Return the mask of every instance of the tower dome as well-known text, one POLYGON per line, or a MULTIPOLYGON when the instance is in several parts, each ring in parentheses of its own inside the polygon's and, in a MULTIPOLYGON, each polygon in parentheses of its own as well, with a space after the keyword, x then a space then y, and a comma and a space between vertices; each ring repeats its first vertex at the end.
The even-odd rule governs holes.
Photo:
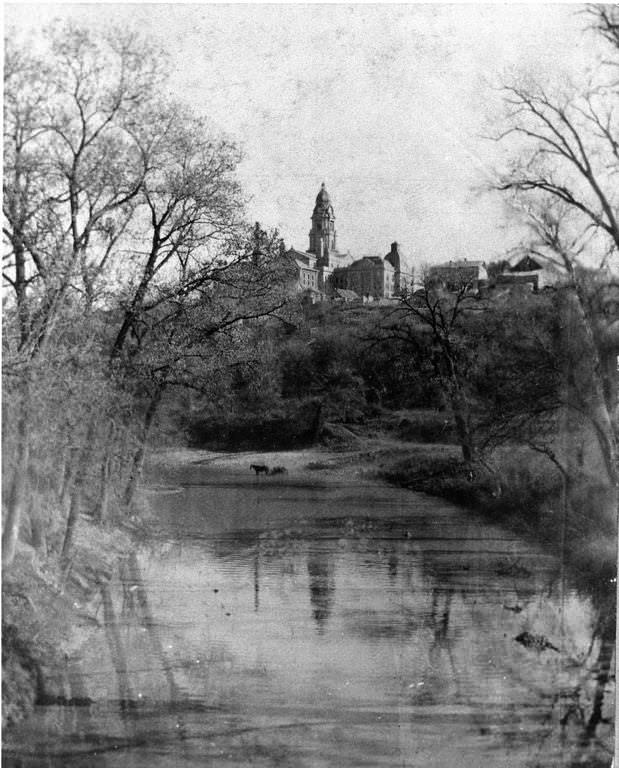
POLYGON ((330 198, 325 186, 324 181, 321 185, 321 188, 316 198, 316 206, 320 206, 325 207, 330 204, 330 198))

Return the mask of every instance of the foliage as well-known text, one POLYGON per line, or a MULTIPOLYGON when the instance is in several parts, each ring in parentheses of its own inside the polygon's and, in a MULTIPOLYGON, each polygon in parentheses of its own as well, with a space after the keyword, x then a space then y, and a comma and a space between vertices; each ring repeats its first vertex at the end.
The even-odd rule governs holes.
MULTIPOLYGON (((234 173, 241 154, 236 146, 185 107, 167 98, 163 54, 136 33, 113 29, 92 33, 73 25, 51 28, 45 44, 29 46, 12 39, 6 45, 5 80, 4 278, 8 288, 3 333, 5 393, 11 393, 13 406, 5 424, 5 514, 3 538, 4 564, 9 567, 23 523, 49 528, 51 508, 66 527, 61 549, 64 567, 68 567, 78 516, 85 511, 103 521, 129 507, 140 475, 147 438, 166 391, 179 387, 201 389, 204 377, 244 365, 242 352, 252 336, 246 331, 263 316, 285 314, 288 299, 284 287, 289 276, 279 235, 244 222, 242 194, 234 173), (49 509, 37 508, 43 491, 49 509)), ((36 539, 44 547, 44 534, 36 539)))

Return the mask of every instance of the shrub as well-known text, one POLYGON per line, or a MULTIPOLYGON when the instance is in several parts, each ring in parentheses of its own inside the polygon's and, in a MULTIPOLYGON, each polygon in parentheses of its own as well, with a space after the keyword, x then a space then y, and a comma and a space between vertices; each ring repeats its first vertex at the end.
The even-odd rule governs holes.
POLYGON ((313 444, 319 432, 320 406, 316 401, 312 400, 260 414, 230 414, 223 417, 202 418, 191 423, 187 429, 189 439, 191 446, 219 450, 260 450, 293 448, 313 444))

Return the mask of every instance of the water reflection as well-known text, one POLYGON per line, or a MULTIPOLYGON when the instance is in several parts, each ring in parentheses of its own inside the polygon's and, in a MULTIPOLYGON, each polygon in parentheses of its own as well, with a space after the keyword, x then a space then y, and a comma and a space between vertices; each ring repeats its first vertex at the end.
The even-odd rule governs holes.
POLYGON ((324 634, 328 620, 332 610, 335 594, 335 565, 332 553, 328 551, 313 550, 308 554, 307 563, 307 568, 309 576, 309 583, 310 601, 312 608, 312 614, 319 634, 324 634))
POLYGON ((103 584, 101 588, 105 633, 111 660, 116 675, 118 690, 118 699, 121 707, 126 708, 132 705, 136 699, 131 682, 125 650, 114 608, 109 584, 103 584))
POLYGON ((123 618, 128 629, 131 624, 131 620, 135 621, 139 627, 143 628, 151 650, 151 654, 157 661, 167 682, 169 694, 168 701, 175 702, 178 698, 178 692, 172 668, 160 637, 160 627, 153 617, 146 588, 142 578, 136 552, 132 552, 121 562, 120 571, 120 578, 123 595, 123 618))
POLYGON ((40 766, 275 766, 466 766, 481 768, 609 764, 610 757, 614 645, 614 604, 612 588, 587 594, 582 584, 562 589, 558 564, 500 529, 478 525, 468 513, 431 499, 384 488, 297 489, 283 485, 237 486, 231 484, 195 488, 157 500, 161 536, 120 563, 116 582, 101 589, 102 630, 89 632, 70 665, 70 696, 96 702, 86 707, 45 706, 13 744, 5 745, 5 765, 40 766), (525 647, 514 639, 524 632, 549 638, 561 652, 525 647))

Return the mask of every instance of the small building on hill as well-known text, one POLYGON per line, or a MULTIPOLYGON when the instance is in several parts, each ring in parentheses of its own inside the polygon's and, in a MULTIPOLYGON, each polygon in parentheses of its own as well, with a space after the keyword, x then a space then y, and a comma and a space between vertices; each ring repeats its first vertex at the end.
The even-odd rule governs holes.
POLYGON ((361 301, 361 297, 357 293, 352 290, 344 289, 335 287, 333 291, 333 299, 340 302, 344 303, 348 303, 357 302, 361 301))
POLYGON ((477 291, 486 283, 488 277, 484 262, 476 260, 465 260, 451 261, 429 267, 426 278, 435 285, 440 285, 448 291, 455 291, 464 287, 468 290, 477 291))
POLYGON ((318 289, 320 277, 320 272, 316 265, 316 258, 314 254, 304 252, 291 248, 286 252, 286 256, 291 260, 296 269, 295 271, 298 290, 314 289, 318 289))
POLYGON ((533 257, 529 254, 516 256, 508 266, 496 279, 497 286, 506 286, 518 284, 527 285, 534 291, 557 285, 564 279, 564 273, 548 260, 540 256, 533 257))

